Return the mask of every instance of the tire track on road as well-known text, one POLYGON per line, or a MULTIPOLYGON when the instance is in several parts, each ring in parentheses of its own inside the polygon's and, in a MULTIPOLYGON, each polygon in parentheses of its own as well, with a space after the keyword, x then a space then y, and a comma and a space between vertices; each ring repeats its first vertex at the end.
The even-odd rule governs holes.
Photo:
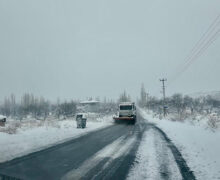
POLYGON ((151 124, 152 128, 159 132, 162 138, 166 141, 167 145, 170 149, 171 150, 176 162, 178 166, 183 179, 186 180, 196 180, 196 178, 192 170, 188 167, 187 163, 178 149, 174 144, 162 130, 155 125, 153 124, 151 124))
POLYGON ((88 134, 78 138, 55 146, 38 152, 33 153, 23 157, 18 158, 8 162, 0 164, 0 174, 5 174, 1 176, 4 177, 8 176, 11 177, 15 177, 19 179, 37 179, 35 180, 44 179, 51 179, 55 180, 60 178, 69 171, 80 166, 84 161, 88 159, 97 152, 120 137, 128 134, 133 130, 133 126, 129 126, 125 124, 123 125, 114 125, 88 134))

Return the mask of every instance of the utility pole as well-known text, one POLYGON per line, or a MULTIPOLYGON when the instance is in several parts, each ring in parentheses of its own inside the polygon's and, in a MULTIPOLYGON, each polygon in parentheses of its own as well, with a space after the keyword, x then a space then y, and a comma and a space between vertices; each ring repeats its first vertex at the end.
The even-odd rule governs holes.
POLYGON ((164 118, 166 115, 166 104, 165 99, 166 101, 165 87, 165 81, 167 81, 167 79, 163 79, 165 78, 159 80, 163 83, 162 84, 163 98, 163 108, 164 118))

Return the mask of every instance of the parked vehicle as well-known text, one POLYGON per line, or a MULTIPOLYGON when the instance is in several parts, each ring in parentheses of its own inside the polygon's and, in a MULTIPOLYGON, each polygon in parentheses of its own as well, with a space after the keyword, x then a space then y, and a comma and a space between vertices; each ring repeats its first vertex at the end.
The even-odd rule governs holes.
POLYGON ((0 115, 0 122, 6 122, 6 116, 0 115))
POLYGON ((0 126, 5 126, 6 120, 6 116, 0 115, 0 126))

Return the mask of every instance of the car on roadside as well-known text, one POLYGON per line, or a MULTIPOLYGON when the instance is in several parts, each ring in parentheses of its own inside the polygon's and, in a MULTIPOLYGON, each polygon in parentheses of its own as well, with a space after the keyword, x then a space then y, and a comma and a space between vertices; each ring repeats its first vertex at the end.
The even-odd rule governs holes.
POLYGON ((6 118, 7 120, 6 116, 0 115, 0 122, 6 122, 6 118))

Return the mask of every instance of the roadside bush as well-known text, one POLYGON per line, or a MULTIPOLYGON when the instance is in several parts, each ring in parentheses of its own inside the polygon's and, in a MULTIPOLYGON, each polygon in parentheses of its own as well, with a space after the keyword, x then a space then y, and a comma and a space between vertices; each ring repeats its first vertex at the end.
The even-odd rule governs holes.
POLYGON ((214 115, 210 115, 208 119, 208 123, 209 127, 213 129, 217 129, 219 126, 220 122, 220 118, 218 116, 214 115))
POLYGON ((21 126, 19 122, 16 122, 9 125, 5 125, 7 126, 0 128, 0 132, 2 132, 10 134, 16 134, 18 128, 22 127, 21 126))

